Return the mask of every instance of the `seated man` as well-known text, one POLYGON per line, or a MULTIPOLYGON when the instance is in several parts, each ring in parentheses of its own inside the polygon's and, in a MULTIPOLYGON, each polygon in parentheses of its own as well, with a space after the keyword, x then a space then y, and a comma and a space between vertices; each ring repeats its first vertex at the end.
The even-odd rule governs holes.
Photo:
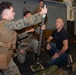
POLYGON ((48 63, 50 67, 51 65, 57 65, 60 66, 64 64, 65 62, 67 62, 68 54, 69 53, 69 49, 68 48, 69 48, 68 43, 69 43, 69 35, 68 35, 68 32, 64 29, 64 23, 63 20, 61 18, 59 18, 56 21, 55 27, 57 28, 52 33, 49 38, 47 40, 46 48, 49 54, 52 55, 52 57, 48 63), (50 43, 50 41, 53 39, 55 40, 55 43, 50 43), (56 44, 55 44, 56 43, 56 44))
MULTIPOLYGON (((29 50, 30 47, 33 48, 34 52, 34 56, 33 59, 36 63, 36 58, 38 50, 38 41, 35 39, 34 39, 33 35, 34 29, 34 28, 32 27, 24 29, 26 31, 21 34, 18 34, 18 39, 22 39, 21 41, 22 42, 21 44, 18 40, 18 48, 17 46, 18 50, 18 60, 20 63, 24 63, 24 62, 26 59, 27 50, 26 52, 27 48, 29 50), (23 42, 24 45, 22 45, 23 42), (23 39, 21 38, 25 38, 23 39)), ((32 13, 29 11, 25 11, 24 14, 24 18, 26 18, 32 16, 32 13)), ((43 25, 42 27, 43 31, 45 29, 45 25, 43 25)))

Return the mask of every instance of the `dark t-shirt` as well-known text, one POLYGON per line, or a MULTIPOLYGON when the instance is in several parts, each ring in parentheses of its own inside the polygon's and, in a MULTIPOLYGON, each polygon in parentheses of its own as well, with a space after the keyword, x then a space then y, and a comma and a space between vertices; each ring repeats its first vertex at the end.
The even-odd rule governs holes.
MULTIPOLYGON (((57 48, 60 50, 62 49, 63 45, 63 43, 61 43, 65 40, 68 40, 69 42, 69 36, 67 31, 63 28, 62 27, 61 31, 57 32, 57 30, 54 30, 51 35, 55 41, 56 43, 57 48)), ((69 52, 69 48, 68 50, 65 52, 69 52)))

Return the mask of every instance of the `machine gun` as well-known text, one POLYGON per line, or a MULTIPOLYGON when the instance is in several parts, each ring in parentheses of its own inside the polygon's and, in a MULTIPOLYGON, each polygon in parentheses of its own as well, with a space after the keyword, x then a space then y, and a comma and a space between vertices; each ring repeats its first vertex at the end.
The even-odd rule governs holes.
MULTIPOLYGON (((41 24, 40 31, 40 36, 39 40, 38 49, 36 60, 35 64, 31 66, 30 66, 32 70, 32 71, 36 71, 44 69, 44 68, 41 63, 41 59, 40 61, 41 57, 41 50, 42 42, 43 32, 42 27, 44 24, 44 20, 46 15, 43 15, 43 20, 41 24)), ((46 8, 46 5, 43 7, 46 8)))

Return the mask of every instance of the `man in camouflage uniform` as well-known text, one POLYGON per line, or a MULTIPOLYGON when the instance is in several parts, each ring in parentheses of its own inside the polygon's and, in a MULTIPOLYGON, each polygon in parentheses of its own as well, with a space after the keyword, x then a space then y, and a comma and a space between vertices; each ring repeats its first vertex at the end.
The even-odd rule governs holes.
MULTIPOLYGON (((18 44, 18 47, 17 48, 18 48, 18 60, 20 63, 24 63, 24 61, 26 60, 26 55, 27 53, 26 50, 28 49, 29 50, 30 47, 33 48, 34 51, 34 54, 33 54, 34 56, 33 56, 34 63, 36 62, 37 52, 38 52, 38 40, 35 39, 33 36, 33 32, 35 31, 34 27, 29 27, 29 28, 26 28, 24 29, 25 32, 18 34, 18 38, 20 40, 20 42, 18 41, 19 44, 18 44), (21 38, 24 38, 24 39, 20 40, 21 38), (22 45, 23 42, 25 45, 22 45), (25 37, 25 38, 24 37, 25 37), (21 43, 20 43, 21 42, 21 43)), ((26 18, 32 16, 32 13, 30 11, 25 11, 23 15, 25 19, 26 18)), ((45 29, 45 25, 42 26, 42 30, 44 30, 45 29)))
POLYGON ((34 13, 37 13, 41 11, 41 10, 44 6, 44 1, 42 0, 39 1, 39 5, 34 11, 34 13))
MULTIPOLYGON (((33 14, 35 14, 41 11, 42 7, 43 9, 45 4, 43 0, 41 0, 39 1, 39 5, 33 12, 33 14)), ((47 14, 44 20, 44 23, 47 24, 48 16, 47 18, 47 14)))
MULTIPOLYGON (((41 12, 34 15, 26 19, 21 19, 17 21, 13 21, 15 15, 14 10, 12 3, 8 2, 4 2, 0 3, 0 13, 2 17, 2 20, 0 22, 0 54, 3 54, 1 53, 5 54, 4 53, 7 54, 10 52, 10 53, 14 52, 12 51, 15 50, 15 45, 16 47, 15 43, 16 45, 16 31, 14 30, 19 30, 26 27, 32 26, 34 24, 38 23, 42 21, 42 15, 47 13, 47 9, 42 9, 42 11, 41 12)), ((3 73, 6 75, 21 75, 17 67, 12 58, 12 56, 9 62, 8 67, 7 69, 2 69, 3 73)))

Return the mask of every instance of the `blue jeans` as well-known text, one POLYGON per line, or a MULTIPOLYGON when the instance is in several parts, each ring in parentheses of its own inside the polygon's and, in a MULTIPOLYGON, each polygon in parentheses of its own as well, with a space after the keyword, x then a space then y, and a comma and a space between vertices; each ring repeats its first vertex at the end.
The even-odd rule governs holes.
MULTIPOLYGON (((58 57, 59 58, 54 59, 50 59, 50 61, 48 63, 49 66, 53 65, 62 66, 66 61, 67 63, 68 54, 67 53, 63 53, 63 54, 58 57)), ((47 50, 49 54, 53 56, 55 53, 59 51, 59 49, 57 49, 56 44, 52 43, 50 44, 52 48, 50 49, 52 50, 47 50)))

